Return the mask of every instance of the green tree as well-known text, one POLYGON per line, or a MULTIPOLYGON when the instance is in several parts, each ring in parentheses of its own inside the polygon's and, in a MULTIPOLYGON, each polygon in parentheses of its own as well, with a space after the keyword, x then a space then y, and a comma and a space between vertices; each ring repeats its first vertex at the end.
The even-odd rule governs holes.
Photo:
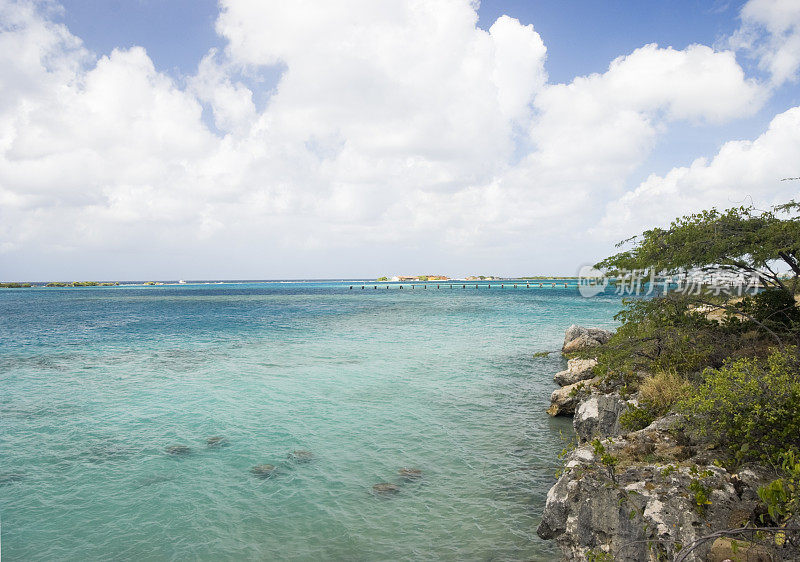
POLYGON ((692 269, 726 270, 735 273, 758 275, 766 286, 796 292, 800 272, 800 203, 790 202, 762 212, 751 206, 734 208, 723 211, 713 209, 678 218, 666 229, 656 228, 620 243, 617 247, 633 242, 633 248, 616 254, 600 262, 597 266, 611 271, 641 269, 652 269, 664 275, 676 275, 692 269), (789 282, 776 268, 777 263, 783 263, 791 273, 789 282))
POLYGON ((595 265, 613 275, 626 270, 648 270, 665 277, 679 277, 690 272, 720 272, 758 278, 763 292, 740 299, 738 294, 725 293, 693 295, 684 299, 693 306, 704 305, 706 313, 716 308, 727 315, 729 322, 743 330, 754 328, 769 335, 781 346, 788 340, 795 344, 800 336, 800 316, 795 299, 800 278, 800 203, 792 201, 766 210, 758 210, 751 206, 734 208, 723 211, 713 209, 675 219, 667 229, 654 228, 617 245, 633 244, 630 249, 620 252, 595 265))

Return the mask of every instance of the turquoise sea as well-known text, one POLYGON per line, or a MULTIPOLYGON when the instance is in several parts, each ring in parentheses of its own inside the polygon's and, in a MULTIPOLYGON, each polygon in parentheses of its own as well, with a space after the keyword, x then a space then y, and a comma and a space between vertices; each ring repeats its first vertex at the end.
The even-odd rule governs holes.
POLYGON ((566 364, 559 354, 533 359, 535 351, 558 349, 570 323, 610 327, 621 302, 614 296, 581 299, 574 285, 568 288, 481 285, 404 288, 331 282, 266 283, 95 288, 0 289, 0 507, 3 560, 549 560, 556 557, 554 546, 536 538, 535 529, 558 463, 557 455, 571 431, 570 420, 552 419, 545 414, 553 388, 552 375, 566 364), (422 478, 403 482, 397 471, 404 467, 422 470, 422 478), (251 474, 252 466, 267 463, 276 467, 267 479, 251 474), (371 486, 383 482, 397 485, 397 493, 375 494, 371 486), (287 456, 296 449, 312 452, 311 462, 298 462, 287 456), (168 454, 167 447, 188 446, 188 454, 168 454), (207 446, 210 436, 224 437, 223 446, 207 446))

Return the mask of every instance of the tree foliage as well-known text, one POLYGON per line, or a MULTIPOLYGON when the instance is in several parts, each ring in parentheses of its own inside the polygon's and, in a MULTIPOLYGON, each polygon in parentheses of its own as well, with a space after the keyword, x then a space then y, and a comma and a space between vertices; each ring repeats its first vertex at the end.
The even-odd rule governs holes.
POLYGON ((649 270, 668 277, 692 271, 711 271, 720 269, 736 274, 760 276, 761 289, 737 299, 732 295, 669 291, 652 298, 636 298, 625 301, 623 310, 615 317, 621 325, 607 343, 594 351, 599 361, 596 369, 609 383, 630 390, 639 390, 639 405, 624 414, 625 425, 638 427, 671 410, 679 409, 688 416, 688 427, 727 449, 732 458, 740 462, 751 460, 775 462, 787 451, 800 451, 800 310, 797 305, 800 246, 800 204, 793 201, 762 212, 745 206, 721 212, 714 209, 676 219, 668 229, 651 229, 633 240, 633 247, 596 264, 613 274, 626 270, 649 270))
POLYGON ((796 293, 800 269, 800 203, 792 201, 765 211, 756 210, 753 206, 733 208, 723 211, 712 209, 678 218, 666 229, 656 228, 646 231, 641 235, 621 242, 619 246, 629 243, 634 244, 631 249, 618 253, 598 263, 596 267, 611 271, 643 269, 651 269, 661 274, 672 275, 695 269, 717 268, 737 274, 759 274, 765 285, 796 293), (788 283, 777 267, 780 263, 788 270, 790 279, 788 283))
MULTIPOLYGON (((741 207, 720 211, 713 209, 678 218, 666 229, 655 228, 619 244, 632 243, 632 247, 595 264, 612 274, 636 270, 648 270, 669 278, 693 272, 723 273, 757 280, 761 291, 749 295, 736 291, 701 291, 672 296, 690 310, 721 311, 727 330, 742 333, 754 330, 771 338, 773 345, 800 344, 800 311, 795 300, 800 276, 800 203, 792 201, 763 211, 751 207, 741 207)), ((676 323, 677 316, 667 322, 677 327, 693 317, 684 311, 685 318, 676 323)), ((652 321, 653 315, 648 312, 647 317, 652 321)))
MULTIPOLYGON (((688 300, 672 293, 662 297, 649 299, 631 299, 624 302, 624 308, 615 317, 621 324, 607 343, 596 351, 598 362, 597 371, 605 376, 626 382, 634 381, 638 372, 653 373, 671 371, 688 374, 702 372, 706 367, 721 367, 727 358, 738 353, 741 341, 732 328, 709 319, 688 300)), ((740 324, 736 329, 743 329, 740 324)))

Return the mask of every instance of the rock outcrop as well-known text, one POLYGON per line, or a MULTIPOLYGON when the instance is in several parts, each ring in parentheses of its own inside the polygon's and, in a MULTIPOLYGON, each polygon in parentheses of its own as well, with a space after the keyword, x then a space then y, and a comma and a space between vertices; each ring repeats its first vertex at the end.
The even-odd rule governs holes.
POLYGON ((554 377, 554 381, 561 386, 567 386, 585 380, 592 379, 594 375, 593 369, 597 364, 597 359, 581 359, 576 358, 568 360, 567 369, 559 372, 554 377))
MULTIPOLYGON (((758 508, 756 488, 763 480, 753 475, 743 478, 698 458, 682 462, 676 461, 675 454, 686 449, 668 423, 662 423, 622 437, 580 446, 568 456, 563 473, 549 493, 542 519, 537 531, 541 538, 556 540, 567 561, 582 561, 605 552, 616 560, 647 561, 672 560, 680 549, 713 532, 740 526, 755 520, 758 508)), ((707 541, 691 552, 687 561, 705 561, 713 541, 707 541)))
POLYGON ((580 442, 585 443, 597 437, 605 438, 620 435, 622 431, 619 421, 620 416, 629 406, 638 404, 635 399, 629 400, 621 397, 619 393, 604 394, 594 391, 589 395, 580 399, 574 412, 573 426, 580 442))
MULTIPOLYGON (((551 395, 551 405, 546 412, 552 416, 572 416, 581 401, 589 395, 591 386, 598 381, 594 377, 594 368, 597 364, 597 359, 588 359, 572 358, 567 361, 567 369, 559 372, 554 377, 554 381, 562 387, 554 391, 551 395)), ((565 348, 575 342, 588 338, 595 343, 603 339, 607 340, 606 331, 602 330, 589 329, 573 325, 565 333, 565 348)))
MULTIPOLYGON (((626 433, 620 426, 620 415, 637 402, 636 396, 623 395, 619 386, 595 376, 593 359, 570 359, 566 369, 553 377, 562 387, 553 392, 548 413, 552 415, 572 415, 579 446, 567 457, 563 472, 549 492, 537 534, 542 538, 555 540, 567 561, 599 560, 634 561, 652 561, 673 560, 682 549, 687 562, 738 560, 759 561, 800 560, 796 547, 777 548, 774 544, 750 544, 743 540, 738 543, 748 545, 746 557, 731 557, 733 547, 730 539, 714 537, 702 539, 718 531, 760 524, 764 508, 757 495, 758 487, 777 477, 763 467, 753 465, 732 473, 719 466, 716 451, 710 444, 696 440, 682 431, 685 420, 681 415, 672 414, 659 418, 643 430, 626 433)), ((608 341, 611 332, 572 326, 566 331, 564 353, 595 348, 608 341)), ((637 374, 642 380, 647 374, 637 374)))
POLYGON ((551 405, 546 412, 552 416, 571 416, 575 413, 576 409, 582 398, 586 397, 589 393, 589 387, 590 381, 581 381, 555 390, 551 395, 551 405))
POLYGON ((602 345, 610 339, 612 332, 606 330, 595 328, 587 328, 575 325, 572 325, 566 330, 564 343, 561 351, 566 354, 581 351, 602 345))

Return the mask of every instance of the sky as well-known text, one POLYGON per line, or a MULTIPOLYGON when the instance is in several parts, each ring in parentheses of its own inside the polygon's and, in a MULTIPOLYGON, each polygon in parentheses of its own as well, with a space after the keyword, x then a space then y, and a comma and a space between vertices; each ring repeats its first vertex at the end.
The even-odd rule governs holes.
POLYGON ((749 204, 762 208, 800 196, 800 181, 780 181, 800 174, 800 2, 793 0, 627 2, 508 0, 363 0, 274 2, 265 0, 0 0, 0 280, 349 278, 401 274, 493 275, 571 274, 615 251, 615 242, 693 211, 749 204))

